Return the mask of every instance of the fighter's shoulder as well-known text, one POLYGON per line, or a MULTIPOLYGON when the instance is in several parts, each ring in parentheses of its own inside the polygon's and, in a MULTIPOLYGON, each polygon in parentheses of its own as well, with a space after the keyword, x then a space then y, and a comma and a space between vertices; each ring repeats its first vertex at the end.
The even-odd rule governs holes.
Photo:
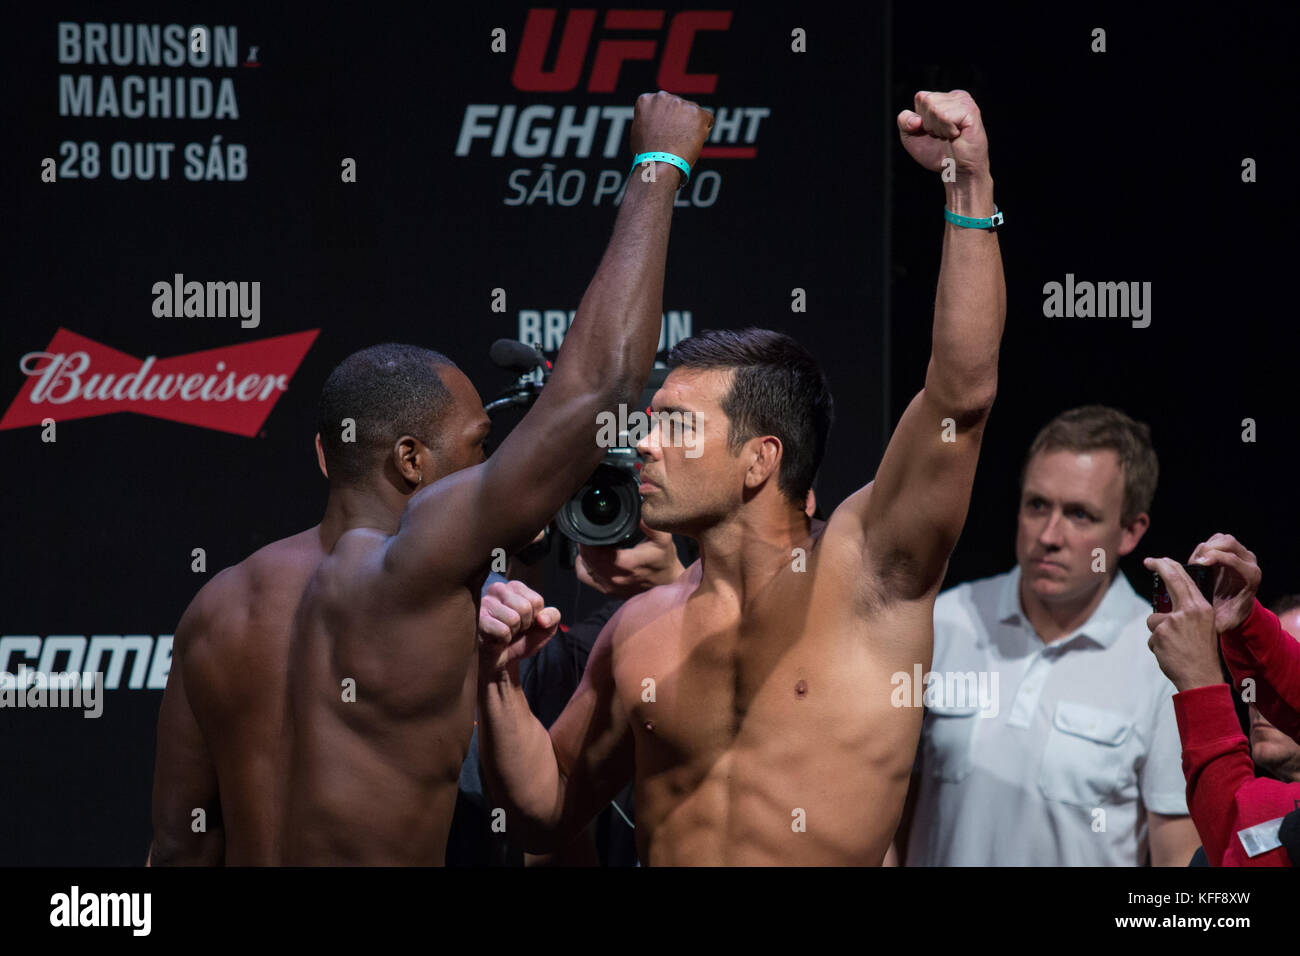
POLYGON ((245 561, 222 569, 200 588, 184 613, 174 635, 174 652, 180 654, 212 643, 221 636, 240 626, 238 622, 246 620, 248 611, 248 598, 251 588, 251 575, 245 561))
POLYGON ((218 636, 241 631, 248 618, 251 605, 257 600, 280 588, 293 587, 295 580, 310 568, 313 530, 269 543, 237 563, 221 570, 202 586, 187 609, 175 636, 176 643, 182 646, 196 638, 210 640, 218 636))
POLYGON ((832 511, 827 521, 826 531, 833 536, 851 535, 864 536, 864 528, 860 517, 865 514, 874 489, 874 479, 845 497, 832 511))
POLYGON ((621 605, 608 621, 602 634, 611 642, 617 643, 642 630, 669 611, 682 605, 693 590, 699 585, 702 572, 702 563, 698 559, 673 582, 651 588, 630 598, 621 605))
POLYGON ((278 579, 284 576, 285 571, 298 567, 305 568, 318 562, 320 554, 319 528, 312 528, 294 535, 270 542, 251 554, 234 567, 244 570, 250 583, 260 583, 264 579, 278 579))

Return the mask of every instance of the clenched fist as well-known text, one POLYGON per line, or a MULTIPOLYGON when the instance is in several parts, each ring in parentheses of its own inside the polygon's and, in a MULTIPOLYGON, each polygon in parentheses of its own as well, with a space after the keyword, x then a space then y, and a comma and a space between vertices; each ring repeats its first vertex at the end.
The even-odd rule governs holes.
POLYGON ((695 103, 663 91, 652 94, 642 94, 636 101, 630 139, 634 155, 650 151, 671 153, 684 159, 693 169, 713 122, 713 114, 695 103))
POLYGON ((943 171, 945 158, 954 160, 956 181, 989 176, 988 144, 979 109, 968 92, 959 89, 945 93, 922 91, 915 93, 914 110, 903 110, 898 114, 897 123, 903 147, 921 165, 928 170, 939 172, 943 171))
POLYGON ((481 654, 481 665, 499 670, 514 661, 534 654, 548 642, 559 627, 561 613, 555 608, 546 606, 541 596, 518 581, 498 582, 492 583, 481 598, 478 625, 478 637, 481 654))

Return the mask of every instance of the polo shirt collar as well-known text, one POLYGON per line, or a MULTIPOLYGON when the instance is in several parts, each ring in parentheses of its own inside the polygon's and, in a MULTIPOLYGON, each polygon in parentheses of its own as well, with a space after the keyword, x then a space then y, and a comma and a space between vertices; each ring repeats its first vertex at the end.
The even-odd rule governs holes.
MULTIPOLYGON (((1131 623, 1133 618, 1133 601, 1139 599, 1122 571, 1117 571, 1102 600, 1087 621, 1072 633, 1048 646, 1066 646, 1081 636, 1106 649, 1114 644, 1124 627, 1131 623)), ((1031 627, 1021 608, 1019 593, 1021 570, 1017 564, 1005 577, 997 605, 997 618, 999 622, 1010 625, 1021 624, 1027 628, 1031 627)))

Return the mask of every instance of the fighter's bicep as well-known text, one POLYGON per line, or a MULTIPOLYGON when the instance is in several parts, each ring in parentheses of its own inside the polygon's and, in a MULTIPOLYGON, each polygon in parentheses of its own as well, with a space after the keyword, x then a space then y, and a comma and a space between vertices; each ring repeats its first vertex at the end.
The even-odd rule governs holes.
POLYGON ((984 418, 948 412, 923 391, 912 400, 896 428, 870 489, 865 489, 846 500, 843 506, 861 525, 866 554, 876 572, 900 597, 917 598, 937 584, 966 519, 983 430, 984 418))
POLYGON ((402 514, 397 532, 386 543, 380 568, 383 579, 395 586, 396 592, 410 601, 419 602, 439 597, 449 589, 459 587, 477 569, 493 559, 494 547, 501 547, 503 556, 510 553, 503 542, 495 542, 489 504, 484 497, 484 464, 454 473, 412 496, 402 514))
POLYGON ((592 650, 582 680, 569 703, 549 730, 561 778, 564 782, 564 816, 580 826, 623 787, 634 773, 634 744, 626 710, 618 693, 613 668, 613 638, 620 615, 616 615, 605 627, 592 650))

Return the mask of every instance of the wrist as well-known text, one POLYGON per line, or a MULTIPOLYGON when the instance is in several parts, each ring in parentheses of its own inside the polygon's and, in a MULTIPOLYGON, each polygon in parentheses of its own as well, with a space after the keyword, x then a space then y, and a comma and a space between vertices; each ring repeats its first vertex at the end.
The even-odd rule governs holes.
POLYGON ((952 212, 958 215, 972 217, 989 217, 993 215, 993 180, 990 174, 985 172, 967 177, 959 177, 957 181, 952 183, 945 183, 945 205, 952 212))
POLYGON ((502 661, 506 650, 505 646, 480 642, 478 653, 478 681, 481 687, 486 687, 508 683, 509 679, 509 666, 502 661))
POLYGON ((1178 692, 1182 692, 1203 687, 1224 683, 1223 677, 1217 669, 1211 670, 1207 668, 1206 670, 1179 675, 1172 681, 1178 692))
POLYGON ((666 187, 673 193, 686 184, 686 176, 679 168, 668 162, 658 161, 649 163, 643 163, 635 165, 630 172, 632 179, 643 182, 647 187, 666 187), (651 169, 650 173, 646 172, 647 166, 651 169))

